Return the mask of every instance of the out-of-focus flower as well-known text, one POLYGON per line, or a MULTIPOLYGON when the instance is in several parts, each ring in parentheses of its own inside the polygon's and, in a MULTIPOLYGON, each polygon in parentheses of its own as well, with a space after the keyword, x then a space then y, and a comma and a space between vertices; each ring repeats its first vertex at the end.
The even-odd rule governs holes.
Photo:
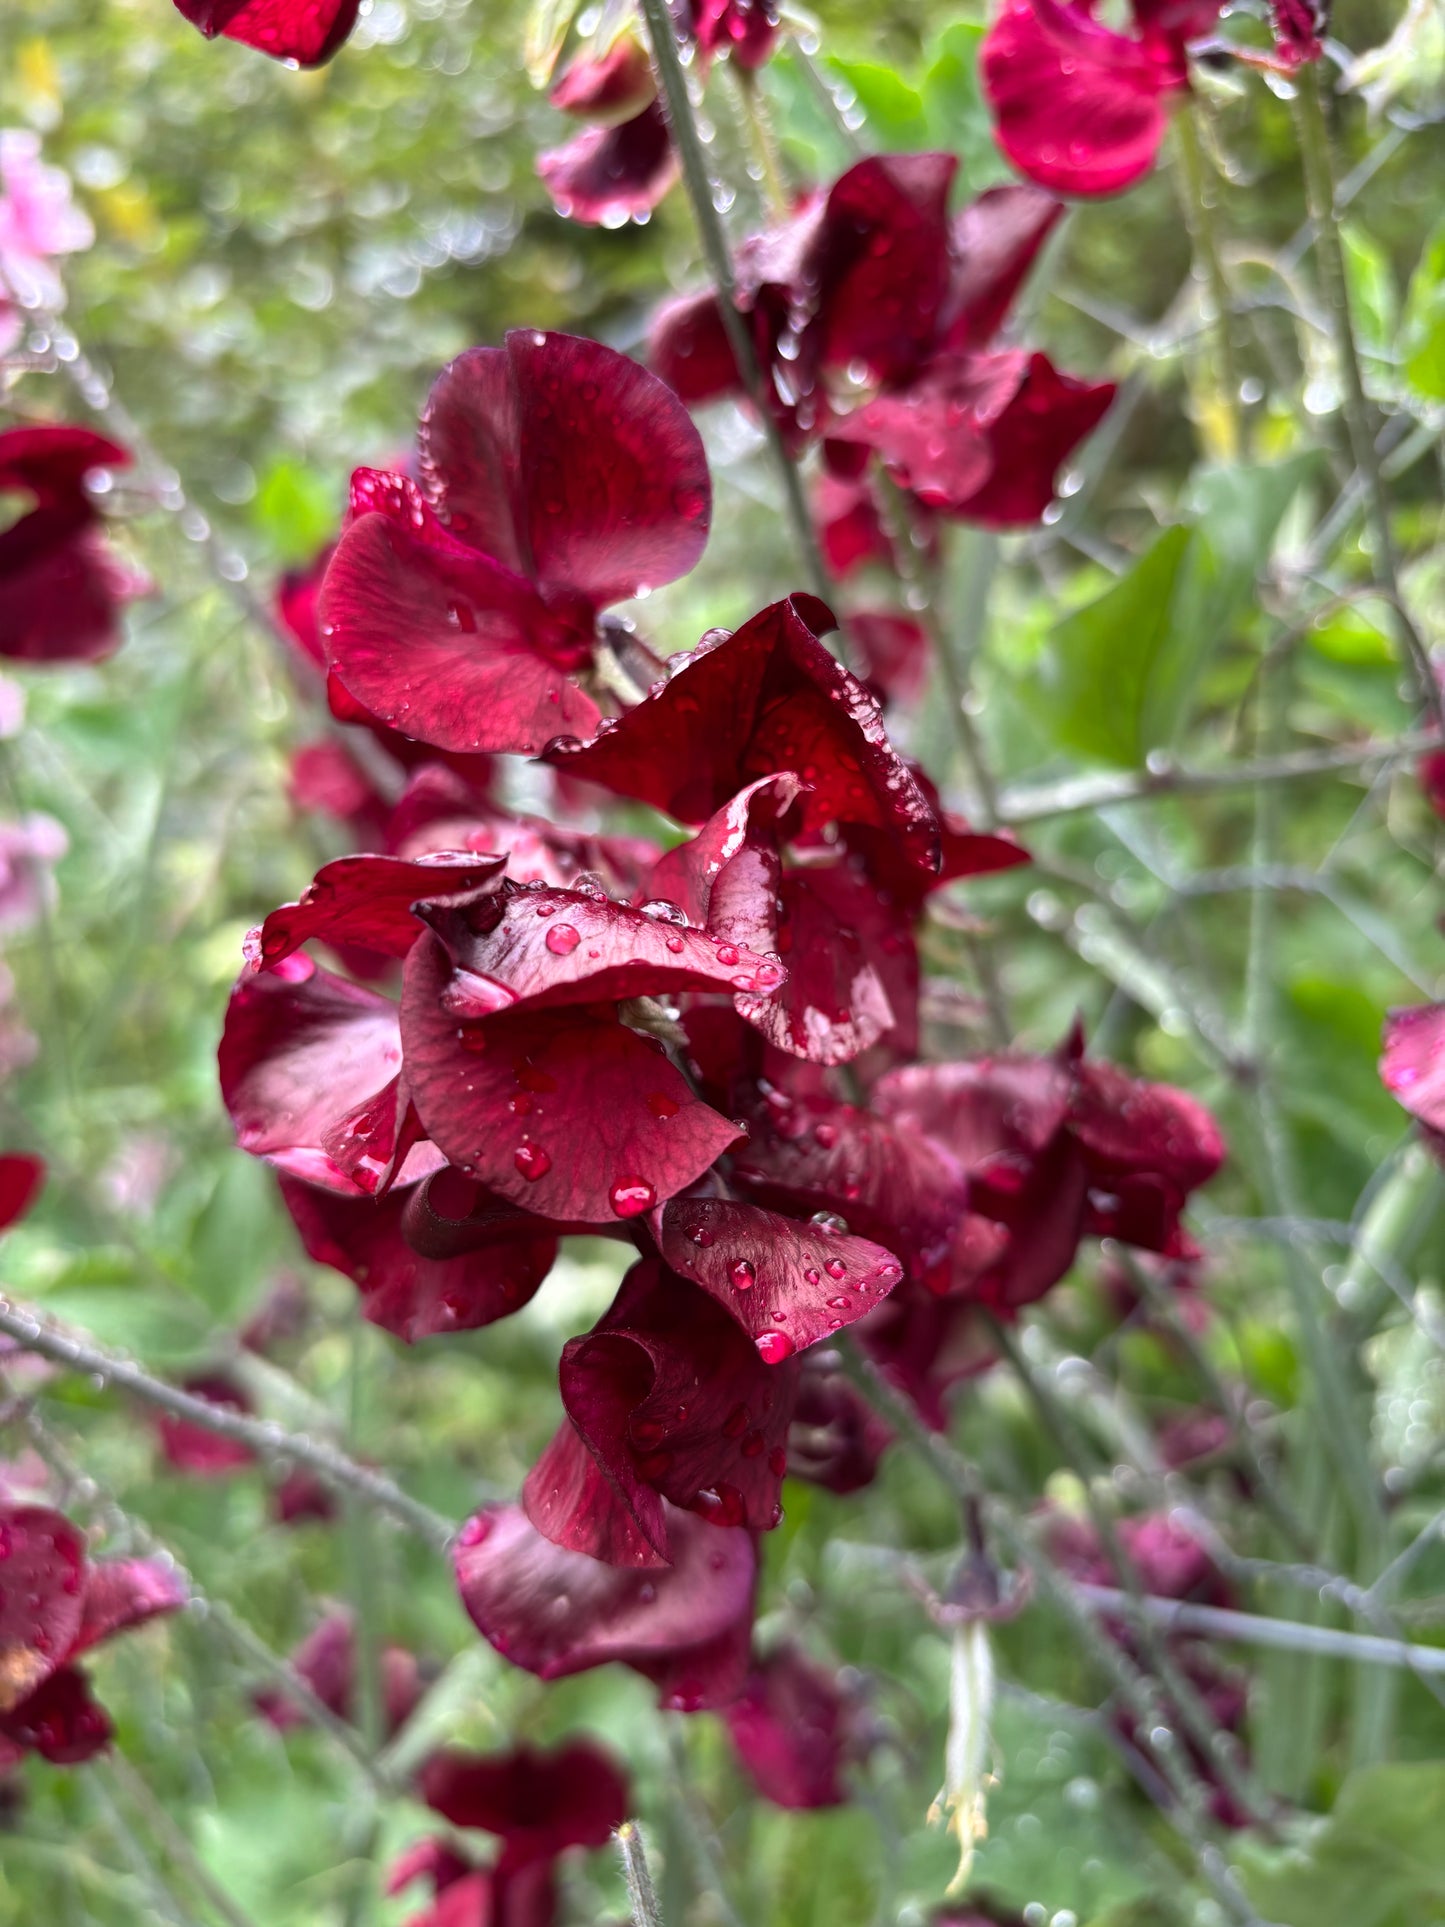
POLYGON ((174 0, 179 12, 209 39, 222 35, 297 67, 316 67, 328 61, 348 38, 358 17, 361 0, 174 0))
POLYGON ((0 489, 31 497, 33 506, 0 535, 0 656, 27 662, 96 661, 112 653, 120 644, 119 614, 125 602, 146 591, 148 583, 121 563, 103 539, 98 511, 84 484, 88 473, 127 467, 132 457, 117 444, 86 429, 59 425, 26 425, 0 431, 0 489))
POLYGON ((10 1767, 30 1751, 55 1764, 71 1765, 87 1760, 107 1745, 113 1731, 104 1709, 91 1698, 86 1674, 76 1663, 88 1650, 121 1632, 185 1605, 186 1594, 175 1572, 155 1560, 88 1561, 81 1532, 62 1515, 45 1507, 0 1503, 0 1770, 10 1767))
POLYGON ((0 821, 0 935, 12 935, 32 927, 57 900, 53 868, 67 853, 70 841, 62 825, 45 813, 33 813, 17 820, 0 821))
MULTIPOLYGON (((211 1430, 199 1423, 168 1412, 158 1412, 153 1420, 164 1458, 172 1468, 191 1477, 206 1479, 227 1477, 256 1463, 250 1446, 211 1430)), ((252 1409, 242 1389, 222 1373, 216 1372, 187 1379, 181 1389, 223 1410, 244 1414, 252 1409)))
POLYGON ((89 249, 95 237, 91 220, 72 200, 71 182, 62 170, 41 162, 39 136, 28 130, 0 129, 0 356, 14 348, 24 334, 24 309, 33 306, 54 312, 65 306, 64 286, 51 263, 55 256, 89 249))
POLYGON ((0 1153, 0 1231, 7 1229, 27 1214, 38 1196, 45 1181, 46 1169, 43 1159, 28 1153, 0 1153))
POLYGON ((818 1665, 795 1646, 785 1645, 754 1664, 742 1694, 722 1712, 738 1761, 760 1794, 775 1805, 789 1810, 813 1810, 847 1803, 843 1772, 859 1750, 855 1708, 833 1672, 818 1665))
POLYGON ((1426 1140, 1438 1158, 1445 1162, 1445 1003, 1392 1010, 1385 1023, 1380 1072, 1382 1082, 1396 1100, 1421 1126, 1426 1140))
MULTIPOLYGON (((336 1610, 325 1616, 290 1656, 292 1666, 317 1699, 339 1718, 354 1722, 357 1717, 357 1650, 354 1620, 348 1610, 336 1610)), ((416 1657, 401 1647, 387 1645, 378 1653, 384 1730, 390 1737, 404 1724, 422 1696, 423 1685, 416 1657)), ((305 1724, 307 1713, 280 1689, 267 1689, 254 1697, 258 1710, 281 1732, 305 1724)))

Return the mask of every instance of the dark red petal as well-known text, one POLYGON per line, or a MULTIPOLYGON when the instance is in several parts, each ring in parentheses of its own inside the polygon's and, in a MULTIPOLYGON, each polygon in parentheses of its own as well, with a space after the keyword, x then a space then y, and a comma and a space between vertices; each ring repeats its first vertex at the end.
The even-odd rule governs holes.
POLYGON ((1054 495, 1057 470, 1081 440, 1091 433, 1110 406, 1116 392, 1115 383, 1090 383, 1058 372, 1043 354, 1027 357, 1027 367, 1019 386, 988 426, 992 463, 988 477, 972 497, 958 502, 954 512, 991 529, 1015 527, 1038 521, 1054 495))
POLYGON ((452 1162, 480 1183, 541 1216, 567 1221, 611 1224, 651 1208, 700 1176, 738 1136, 737 1127, 698 1101, 684 1079, 652 1042, 605 1015, 582 1009, 523 1009, 460 1025, 441 1000, 455 978, 441 941, 428 937, 414 947, 407 961, 403 1000, 408 1075, 414 1100, 430 1135, 452 1162))
POLYGON ((0 1231, 8 1228, 26 1215, 39 1195, 46 1178, 45 1161, 34 1154, 10 1153, 0 1155, 0 1231))
POLYGON ((549 601, 578 595, 597 609, 686 575, 701 556, 709 533, 712 502, 711 483, 701 438, 683 404, 647 368, 596 342, 571 336, 515 330, 506 339, 520 402, 523 493, 534 578, 549 601))
POLYGON ((743 391, 743 383, 715 295, 711 291, 677 297, 663 304, 655 313, 648 335, 648 363, 685 403, 699 405, 743 391))
POLYGON ((1322 37, 1328 27, 1330 7, 1327 0, 1271 0, 1270 14, 1275 40, 1275 53, 1282 67, 1288 72, 1321 59, 1324 50, 1322 37))
POLYGON ((301 745, 291 755, 287 786, 289 801, 298 812, 320 812, 350 826, 356 840, 365 847, 378 843, 384 834, 388 813, 386 802, 369 776, 341 742, 328 738, 301 745))
POLYGON ((570 1847, 603 1847, 629 1812, 629 1787, 623 1771, 608 1753, 586 1740, 576 1740, 546 1753, 523 1745, 509 1753, 482 1757, 455 1751, 438 1752, 425 1763, 419 1776, 419 1791, 424 1802, 455 1826, 478 1829, 499 1836, 504 1844, 500 1863, 511 1870, 538 1860, 554 1860, 570 1847))
MULTIPOLYGON (((338 1718, 351 1720, 355 1713, 353 1702, 356 1686, 356 1638, 352 1614, 344 1609, 328 1613, 290 1655, 291 1665, 313 1694, 338 1718)), ((381 1687, 386 1730, 391 1735, 404 1723, 420 1699, 423 1688, 414 1657, 400 1648, 388 1645, 381 1652, 381 1687)), ((257 1707, 269 1721, 283 1731, 304 1723, 307 1715, 279 1689, 264 1691, 256 1696, 257 1707)))
POLYGON ((1179 82, 1175 75, 1152 60, 1142 43, 1111 31, 1094 21, 1083 7, 1037 0, 1007 0, 982 43, 979 72, 984 93, 995 117, 995 136, 1006 157, 1030 180, 1058 192, 1083 196, 1109 195, 1130 186, 1151 169, 1167 124, 1160 96, 1179 82))
MULTIPOLYGON (((612 1566, 639 1569, 665 1567, 667 1538, 662 1499, 637 1479, 625 1494, 609 1476, 570 1418, 566 1416, 530 1471, 523 1487, 522 1501, 529 1518, 554 1543, 612 1566)), ((619 1428, 626 1422, 621 1413, 616 1420, 619 1428)))
MULTIPOLYGON (((402 1060, 396 1005, 377 994, 312 966, 302 957, 284 966, 284 972, 244 976, 233 991, 218 1055, 221 1090, 242 1148, 295 1176, 351 1196, 374 1191, 388 1173, 401 1143, 397 1080, 402 1060)), ((409 1151, 402 1175, 415 1180, 443 1160, 427 1146, 409 1151)))
POLYGON ((818 1363, 823 1354, 805 1355, 788 1443, 790 1476, 844 1495, 866 1488, 874 1480, 881 1455, 892 1439, 890 1430, 841 1372, 818 1363))
POLYGON ((1053 1057, 1006 1054, 997 1057, 900 1068, 880 1078, 872 1093, 872 1107, 881 1118, 943 1144, 969 1176, 972 1204, 978 1209, 980 1198, 1006 1199, 1018 1191, 1038 1158, 1065 1127, 1073 1097, 1074 1081, 1069 1069, 1053 1057))
POLYGON ((795 805, 796 832, 819 829, 834 821, 888 828, 921 869, 937 869, 937 818, 889 740, 876 701, 818 640, 834 625, 830 613, 814 597, 799 595, 769 606, 731 636, 705 639, 690 655, 672 658, 666 683, 584 747, 555 746, 548 759, 575 775, 655 805, 684 821, 703 822, 756 777, 790 769, 809 787, 795 805))
POLYGON ((788 969, 787 981, 771 995, 741 994, 734 1000, 739 1013, 778 1049, 825 1066, 849 1062, 888 1034, 898 1050, 910 1053, 917 1045, 918 960, 908 920, 885 892, 881 892, 848 863, 789 870, 781 881, 777 948, 788 969))
POLYGON ((385 1889, 388 1896, 395 1896, 417 1880, 429 1879, 438 1893, 473 1874, 471 1864, 460 1855, 450 1841, 439 1835, 416 1842, 394 1861, 388 1872, 385 1889))
MULTIPOLYGON (((779 1493, 786 1466, 785 1446, 798 1368, 785 1362, 795 1348, 786 1307, 771 1293, 765 1300, 768 1325, 755 1342, 719 1305, 653 1260, 644 1260, 630 1270, 612 1307, 591 1333, 567 1343, 559 1373, 565 1411, 615 1492, 660 1560, 672 1558, 664 1500, 720 1526, 768 1530, 781 1521, 779 1493)), ((560 1545, 600 1557, 590 1517, 574 1515, 550 1480, 543 1461, 528 1478, 522 1501, 533 1524, 560 1545)))
POLYGON ((802 1212, 826 1212, 842 1216, 850 1230, 883 1244, 917 1274, 929 1269, 949 1251, 968 1198, 964 1170, 949 1153, 922 1135, 824 1098, 786 1098, 779 1092, 746 1144, 734 1153, 734 1178, 762 1202, 802 1212))
POLYGON ((1085 1154, 1093 1179, 1136 1174, 1153 1174, 1185 1193, 1210 1180, 1222 1165, 1227 1150, 1216 1122, 1204 1106, 1187 1093, 1166 1085, 1141 1082, 1111 1064, 1088 1060, 1078 1066, 1069 1117, 1070 1130, 1085 1154))
MULTIPOLYGON (((813 498, 814 516, 830 573, 841 581, 871 562, 892 570, 897 566, 892 542, 885 531, 872 487, 863 477, 840 478, 825 467, 819 472, 813 498)), ((848 619, 850 632, 859 618, 851 615, 848 619)), ((866 671, 870 679, 877 679, 875 670, 866 671)))
MULTIPOLYGON (((249 1467, 256 1460, 253 1451, 245 1444, 215 1432, 200 1423, 168 1413, 158 1413, 155 1419, 156 1432, 166 1461, 177 1470, 199 1479, 225 1477, 249 1467)), ((182 1388, 191 1395, 224 1410, 241 1413, 250 1412, 250 1403, 241 1388, 222 1374, 187 1379, 182 1388)))
POLYGON ((1031 185, 1020 183, 990 188, 962 210, 953 224, 955 262, 946 323, 939 346, 953 352, 985 348, 999 329, 1014 298, 1045 241, 1065 211, 1062 203, 1031 185))
POLYGON ((760 1794, 776 1806, 791 1810, 812 1810, 845 1804, 847 1797, 840 1775, 850 1753, 849 1707, 834 1675, 813 1663, 796 1647, 784 1646, 754 1667, 742 1696, 722 1714, 740 1763, 760 1794))
POLYGON ((705 823, 696 836, 666 853, 653 867, 648 883, 648 896, 675 904, 689 920, 731 945, 769 953, 774 947, 777 916, 776 901, 781 867, 776 848, 780 822, 800 794, 799 778, 788 773, 761 778, 744 788, 705 823))
POLYGON ((300 663, 307 670, 325 671, 325 651, 320 629, 319 596, 334 545, 327 545, 304 567, 284 573, 278 581, 274 596, 274 607, 277 618, 296 648, 300 663))
POLYGON ((360 855, 340 858, 323 866, 298 902, 274 910, 248 943, 248 955, 256 968, 270 969, 311 939, 356 946, 397 958, 405 956, 423 926, 411 912, 415 903, 464 903, 487 892, 505 868, 505 857, 452 852, 431 854, 409 860, 383 855, 360 855))
POLYGON ((1445 1130, 1445 1003, 1393 1010, 1388 1016, 1384 1027, 1383 1052, 1379 1067, 1383 1084, 1408 1113, 1431 1130, 1445 1130))
POLYGON ((68 1658, 82 1625, 85 1564, 84 1537, 63 1515, 44 1507, 0 1505, 0 1714, 13 1711, 68 1658))
POLYGON ((658 1571, 626 1570, 560 1548, 535 1530, 519 1507, 501 1505, 479 1513, 460 1533, 453 1555, 462 1602, 483 1636, 511 1663, 544 1679, 555 1679, 618 1660, 657 1682, 665 1704, 693 1710, 724 1703, 736 1695, 746 1672, 757 1560, 751 1535, 742 1529, 719 1529, 681 1510, 666 1516, 674 1564, 658 1571))
POLYGON ((656 96, 657 89, 648 52, 632 32, 624 31, 600 54, 589 54, 573 59, 549 88, 549 103, 562 112, 612 125, 631 119, 656 96))
POLYGON ((889 1251, 869 1241, 790 1219, 753 1205, 714 1198, 671 1200, 651 1221, 663 1260, 673 1271, 702 1287, 755 1342, 771 1334, 770 1351, 782 1332, 796 1351, 811 1346, 867 1314, 902 1279, 902 1266, 889 1251))
POLYGON ((478 346, 453 359, 433 385, 419 427, 419 469, 422 489, 441 523, 466 545, 491 557, 521 578, 531 574, 521 499, 520 411, 511 358, 506 349, 478 346))
POLYGON ((615 902, 600 893, 504 885, 499 895, 455 912, 423 906, 426 917, 446 945, 459 976, 495 987, 499 1005, 537 1008, 622 1001, 641 996, 664 996, 690 989, 769 991, 784 980, 785 972, 772 961, 711 934, 615 902))
POLYGON ((208 38, 223 35, 272 57, 304 67, 318 66, 328 61, 348 38, 358 15, 360 0, 174 0, 179 11, 208 38))
POLYGON ((507 1234, 452 1255, 422 1255, 403 1234, 407 1215, 416 1208, 418 1192, 392 1191, 385 1199, 347 1197, 282 1176, 282 1194, 310 1257, 349 1276, 361 1291, 363 1316, 408 1343, 433 1335, 481 1328, 520 1309, 535 1293, 556 1259, 556 1241, 537 1220, 522 1220, 535 1229, 532 1235, 507 1234))
POLYGON ((0 656, 25 662, 100 661, 114 652, 122 640, 119 617, 123 603, 146 588, 142 578, 131 576, 110 552, 99 529, 77 524, 71 511, 39 508, 0 533, 0 656))
POLYGON ((91 1696, 89 1682, 81 1669, 66 1665, 50 1675, 20 1703, 0 1716, 0 1739, 36 1753, 54 1765, 76 1765, 88 1760, 106 1747, 114 1733, 107 1714, 91 1696))
POLYGON ((190 1597, 177 1571, 156 1559, 104 1560, 90 1567, 85 1579, 81 1626, 68 1655, 75 1659, 95 1645, 157 1617, 183 1609, 190 1597))
POLYGON ((948 197, 958 162, 952 153, 873 155, 850 167, 832 186, 804 270, 804 281, 816 284, 818 356, 822 365, 841 369, 860 362, 879 380, 905 379, 932 345, 950 279, 948 197))
POLYGON ((922 1286, 908 1280, 859 1329, 860 1340, 867 1353, 917 1409, 924 1422, 938 1432, 948 1428, 947 1395, 954 1385, 995 1363, 999 1353, 974 1304, 963 1298, 940 1298, 922 1286))
POLYGON ((964 1219, 950 1261, 930 1283, 948 1295, 1008 1316, 1043 1297, 1072 1267, 1080 1239, 1087 1229, 1087 1173, 1077 1147, 1063 1134, 1039 1154, 1014 1192, 972 1187, 979 1211, 964 1219))
POLYGON ((328 659, 346 690, 380 720, 446 750, 535 752, 558 733, 595 727, 599 711, 574 680, 592 650, 589 629, 548 611, 529 582, 434 526, 427 540, 390 515, 367 513, 345 530, 326 576, 321 607, 328 659))
POLYGON ((85 475, 96 469, 118 469, 130 466, 133 457, 123 446, 86 428, 74 425, 33 423, 0 431, 0 490, 33 495, 40 504, 89 505, 83 489, 85 475))
POLYGON ((778 29, 778 12, 771 0, 692 0, 691 19, 693 35, 705 56, 727 55, 746 71, 755 70, 764 64, 772 52, 778 29))
POLYGON ((535 167, 559 214, 587 225, 616 226, 654 210, 677 179, 678 165, 661 108, 654 100, 632 119, 615 126, 587 126, 564 144, 538 154, 535 167))
POLYGON ((886 610, 856 610, 847 617, 847 632, 855 644, 860 676, 888 702, 905 705, 915 703, 926 689, 931 663, 931 644, 926 630, 915 618, 886 610))

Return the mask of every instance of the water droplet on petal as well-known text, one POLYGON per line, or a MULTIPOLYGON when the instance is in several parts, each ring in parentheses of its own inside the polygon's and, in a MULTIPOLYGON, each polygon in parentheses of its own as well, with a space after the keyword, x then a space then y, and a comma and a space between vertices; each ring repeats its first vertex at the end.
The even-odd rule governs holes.
POLYGON ((620 1179, 610 1188, 609 1199, 614 1212, 618 1217, 627 1218, 637 1216, 652 1208, 656 1201, 656 1190, 650 1182, 637 1177, 625 1177, 620 1179))
POLYGON ((755 1267, 746 1259, 740 1259, 730 1266, 729 1273, 732 1284, 739 1290, 751 1289, 756 1279, 755 1267))
POLYGON ((793 1340, 784 1332, 769 1330, 758 1335, 755 1341, 756 1347, 763 1361, 768 1364, 779 1364, 794 1354, 795 1348, 793 1340))
POLYGON ((561 956, 569 955, 577 946, 580 941, 580 935, 574 926, 564 923, 553 926, 547 933, 545 940, 547 949, 554 954, 561 956))

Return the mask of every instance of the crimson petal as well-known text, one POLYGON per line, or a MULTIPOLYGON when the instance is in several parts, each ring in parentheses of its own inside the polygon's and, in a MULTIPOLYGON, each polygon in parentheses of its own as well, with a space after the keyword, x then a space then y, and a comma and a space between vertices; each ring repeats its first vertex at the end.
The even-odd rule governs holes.
POLYGON ((725 1703, 736 1695, 747 1671, 757 1559, 751 1535, 742 1529, 714 1528, 692 1514, 673 1510, 665 1516, 674 1563, 657 1571, 622 1569, 558 1547, 535 1530, 519 1507, 499 1505, 475 1515, 457 1538, 454 1559, 461 1600, 479 1630, 507 1660, 545 1680, 560 1678, 614 1661, 626 1664, 658 1684, 663 1705, 690 1711, 725 1703))
POLYGON ((1030 184, 1017 183, 988 189, 959 213, 953 227, 955 266, 949 298, 949 316, 938 345, 955 352, 986 347, 996 333, 1043 244, 1065 211, 1062 203, 1030 184))
POLYGON ((403 958, 422 928, 412 911, 414 903, 463 903, 483 893, 505 867, 505 857, 453 852, 428 854, 409 860, 379 855, 360 855, 340 858, 323 866, 298 902, 273 910, 247 944, 248 956, 258 968, 271 968, 311 939, 359 947, 403 958))
POLYGON ((821 365, 838 368, 861 362, 879 380, 906 379, 932 344, 950 278, 948 198, 959 161, 950 153, 872 155, 849 168, 832 186, 803 271, 802 284, 816 286, 818 354, 821 365))
POLYGON ((316 67, 328 61, 348 38, 358 17, 360 0, 174 0, 179 11, 209 39, 223 35, 272 57, 304 67, 316 67))
POLYGON ((775 905, 781 870, 777 849, 777 827, 798 796, 802 784, 789 772, 750 783, 706 821, 695 837, 667 852, 653 867, 648 887, 651 897, 674 903, 690 920, 721 940, 757 951, 774 946, 777 911, 775 905))
POLYGON ((840 1776, 851 1749, 848 1704, 834 1675, 814 1663, 795 1646, 783 1646, 753 1668, 743 1694, 722 1713, 738 1759, 757 1790, 774 1805, 790 1810, 813 1810, 846 1804, 847 1795, 840 1776))
POLYGON ((678 165, 664 115, 654 99, 621 125, 590 125, 561 145, 538 154, 535 167, 559 214, 587 225, 616 226, 654 210, 678 178, 678 165))
POLYGON ((105 1710, 93 1699, 87 1677, 80 1668, 67 1665, 50 1674, 33 1692, 7 1712, 0 1714, 0 1745, 6 1741, 25 1750, 32 1750, 54 1765, 76 1765, 90 1759, 107 1746, 114 1732, 105 1710))
POLYGON ((83 1619, 85 1555, 83 1535, 62 1515, 45 1507, 0 1505, 0 1713, 11 1713, 63 1664, 77 1640, 83 1619))
POLYGON ((902 1278, 902 1267, 889 1251, 867 1240, 796 1221, 749 1204, 714 1198, 671 1200, 651 1220, 660 1253, 671 1270, 701 1286, 753 1340, 775 1351, 780 1331, 797 1351, 821 1341, 868 1313, 902 1278))
POLYGON ((629 1790, 626 1777, 610 1755, 586 1740, 576 1740, 547 1753, 524 1745, 508 1753, 485 1757, 449 1750, 432 1755, 419 1774, 419 1790, 424 1801, 453 1825, 493 1833, 504 1841, 499 1865, 510 1871, 537 1861, 554 1860, 570 1847, 601 1848, 628 1815, 629 1790))
POLYGON ((39 1195, 46 1179, 46 1166, 42 1159, 35 1155, 23 1153, 0 1154, 0 1230, 5 1230, 26 1215, 39 1195))
POLYGON ((574 1222, 611 1223, 646 1211, 699 1177, 739 1135, 737 1127, 697 1100, 686 1081, 652 1042, 607 1015, 586 1009, 520 1009, 461 1025, 442 1000, 455 978, 441 941, 428 938, 415 945, 407 960, 402 1004, 408 1075, 414 1100, 431 1138, 467 1175, 540 1216, 574 1222))

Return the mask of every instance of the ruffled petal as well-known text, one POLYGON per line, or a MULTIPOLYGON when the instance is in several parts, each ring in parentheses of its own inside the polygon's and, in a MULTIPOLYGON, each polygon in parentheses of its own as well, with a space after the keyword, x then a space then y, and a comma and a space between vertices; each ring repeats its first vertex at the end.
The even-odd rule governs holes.
POLYGON ((415 904, 463 904, 497 886, 506 857, 453 852, 424 855, 410 860, 380 855, 346 856, 323 866, 298 902, 274 910, 247 942, 247 956, 259 970, 272 968, 307 942, 318 939, 334 945, 352 945, 396 958, 404 957, 423 927, 412 911, 415 904))
POLYGON ((425 1803, 454 1825, 498 1835, 504 1844, 500 1864, 510 1870, 538 1861, 554 1860, 571 1847, 595 1848, 607 1845, 612 1832, 628 1817, 629 1788, 625 1774, 609 1754, 588 1740, 576 1740, 547 1752, 523 1746, 503 1755, 479 1756, 448 1750, 432 1755, 419 1774, 419 1790, 425 1803))

